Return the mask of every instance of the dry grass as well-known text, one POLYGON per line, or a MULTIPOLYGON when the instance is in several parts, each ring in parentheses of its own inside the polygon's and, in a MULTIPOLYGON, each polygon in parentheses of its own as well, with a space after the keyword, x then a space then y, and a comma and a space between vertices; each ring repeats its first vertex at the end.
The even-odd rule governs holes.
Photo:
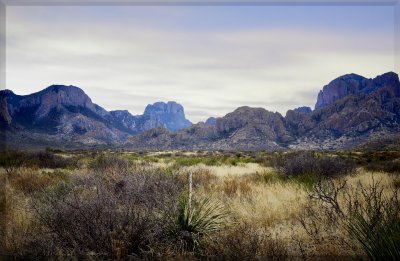
POLYGON ((223 178, 229 176, 240 177, 246 175, 259 173, 263 173, 266 171, 271 169, 272 168, 267 168, 260 165, 256 163, 239 163, 238 165, 234 166, 230 165, 212 166, 207 166, 203 164, 200 164, 193 166, 188 167, 184 170, 189 171, 195 171, 199 169, 205 169, 209 170, 212 174, 220 178, 223 178))
MULTIPOLYGON (((215 253, 221 254, 213 258, 230 259, 244 258, 248 260, 270 258, 268 252, 283 259, 295 256, 329 255, 344 256, 362 254, 361 249, 348 240, 348 234, 343 223, 339 221, 334 225, 325 214, 321 204, 310 200, 310 190, 296 180, 284 180, 272 168, 253 163, 239 163, 235 166, 231 165, 210 166, 202 164, 186 167, 180 167, 171 162, 160 161, 156 162, 139 162, 135 165, 125 167, 116 165, 104 178, 110 182, 122 172, 129 173, 132 169, 151 172, 163 170, 167 175, 178 174, 181 182, 186 182, 188 172, 193 172, 193 193, 199 197, 208 197, 223 204, 230 214, 231 225, 202 246, 200 256, 209 258, 215 253), (318 231, 306 231, 301 221, 305 217, 309 227, 313 225, 318 231)), ((7 197, 6 203, 1 206, 7 220, 6 249, 17 257, 24 257, 19 252, 24 248, 29 248, 34 234, 37 229, 36 221, 29 209, 32 198, 38 193, 63 181, 91 175, 92 170, 88 164, 84 164, 78 169, 68 171, 64 170, 21 168, 8 177, 8 182, 3 191, 3 196, 7 197)), ((384 193, 390 194, 391 189, 400 187, 400 176, 383 172, 372 172, 359 168, 355 174, 333 179, 335 184, 339 185, 342 179, 346 179, 349 193, 358 193, 356 188, 361 185, 365 187, 371 186, 379 180, 379 185, 384 188, 384 193)), ((169 247, 155 245, 153 251, 161 247, 163 252, 150 257, 161 259, 167 255, 171 259, 194 259, 198 253, 187 253, 174 246, 169 247)), ((338 199, 339 204, 346 205, 346 195, 339 192, 338 199)), ((115 252, 121 242, 113 241, 115 252)), ((5 171, 0 171, 1 178, 5 178, 5 171)), ((114 252, 115 257, 123 254, 114 252)))
MULTIPOLYGON (((193 174, 194 178, 200 173, 207 173, 207 183, 203 180, 201 185, 196 187, 195 193, 202 195, 210 195, 222 201, 230 210, 235 219, 245 221, 250 224, 269 225, 274 225, 279 222, 294 218, 302 203, 304 203, 307 197, 307 193, 301 185, 293 182, 265 182, 264 175, 268 175, 273 176, 278 174, 271 172, 264 173, 267 169, 252 163, 248 163, 241 166, 196 166, 197 170, 193 174)), ((194 185, 196 186, 196 179, 194 179, 194 185)))
MULTIPOLYGON (((320 220, 315 220, 317 226, 322 230, 318 232, 319 239, 311 238, 299 221, 300 216, 304 214, 304 210, 308 203, 310 192, 303 186, 297 182, 281 181, 275 172, 268 169, 254 167, 253 163, 238 167, 222 166, 213 167, 195 166, 207 170, 207 181, 214 183, 211 185, 204 182, 194 190, 201 195, 210 195, 224 203, 231 213, 234 219, 240 224, 247 224, 261 229, 266 228, 280 243, 285 245, 291 255, 299 255, 302 250, 304 255, 311 256, 324 254, 334 256, 362 255, 361 248, 354 246, 349 246, 347 233, 344 223, 335 228, 323 216, 322 209, 315 209, 321 213, 320 220), (261 175, 260 170, 267 171, 261 175)), ((337 183, 346 178, 350 193, 353 193, 360 184, 365 187, 369 187, 375 182, 379 181, 381 186, 385 189, 385 193, 389 193, 390 189, 396 186, 399 177, 382 172, 371 172, 359 169, 355 174, 340 178, 334 181, 337 183)), ((339 194, 339 203, 344 205, 345 198, 344 194, 339 194)))

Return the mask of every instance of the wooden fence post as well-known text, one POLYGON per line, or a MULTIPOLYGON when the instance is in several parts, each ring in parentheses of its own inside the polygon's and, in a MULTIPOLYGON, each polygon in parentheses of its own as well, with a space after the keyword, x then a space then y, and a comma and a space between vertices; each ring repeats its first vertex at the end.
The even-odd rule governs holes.
POLYGON ((191 207, 192 195, 192 171, 189 171, 188 176, 189 191, 188 194, 188 206, 189 212, 191 211, 191 207))

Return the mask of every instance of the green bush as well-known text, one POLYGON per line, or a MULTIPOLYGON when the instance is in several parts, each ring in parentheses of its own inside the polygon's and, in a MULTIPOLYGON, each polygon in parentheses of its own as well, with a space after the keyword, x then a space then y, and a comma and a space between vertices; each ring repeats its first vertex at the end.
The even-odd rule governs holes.
POLYGON ((89 168, 90 168, 97 173, 106 174, 114 174, 124 172, 122 173, 127 173, 130 169, 132 165, 131 161, 128 160, 124 158, 113 155, 109 155, 103 154, 98 156, 89 164, 89 168))
POLYGON ((7 151, 0 153, 0 167, 5 168, 7 172, 11 172, 18 168, 25 167, 48 168, 53 168, 51 169, 60 168, 74 169, 77 167, 78 157, 64 157, 53 153, 48 151, 27 152, 17 151, 7 151))
POLYGON ((267 183, 272 183, 285 181, 286 179, 286 177, 279 172, 264 172, 262 176, 262 180, 267 183))
POLYGON ((204 236, 211 236, 215 232, 221 229, 227 220, 228 213, 221 204, 212 201, 208 198, 202 198, 198 200, 192 200, 189 207, 189 200, 187 196, 183 196, 181 199, 179 209, 179 213, 177 221, 178 228, 184 243, 185 249, 194 250, 195 246, 198 245, 198 240, 204 236))
POLYGON ((300 152, 291 154, 287 156, 282 156, 278 157, 275 161, 275 167, 284 174, 289 177, 304 175, 308 175, 309 177, 316 176, 328 177, 339 176, 353 173, 356 169, 356 165, 351 161, 336 157, 330 157, 321 155, 317 155, 313 152, 300 152))
POLYGON ((312 190, 315 185, 318 182, 319 178, 318 176, 312 173, 308 174, 307 172, 306 174, 298 175, 290 179, 293 181, 298 183, 302 185, 308 190, 312 190))
POLYGON ((371 162, 366 165, 366 169, 372 171, 382 171, 390 173, 395 173, 400 174, 400 160, 398 159, 394 159, 396 160, 389 160, 377 161, 371 162))
POLYGON ((383 197, 376 202, 378 204, 367 205, 372 207, 357 208, 353 210, 347 224, 350 236, 358 241, 367 256, 372 260, 400 260, 400 203, 396 193, 392 198, 383 197))

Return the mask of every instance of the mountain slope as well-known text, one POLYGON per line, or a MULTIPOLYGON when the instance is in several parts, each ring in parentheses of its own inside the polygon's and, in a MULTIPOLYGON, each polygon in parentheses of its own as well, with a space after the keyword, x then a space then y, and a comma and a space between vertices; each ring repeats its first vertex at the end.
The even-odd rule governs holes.
POLYGON ((319 92, 317 101, 314 109, 319 109, 327 106, 347 96, 357 94, 368 94, 384 87, 389 88, 395 90, 398 83, 398 75, 392 72, 388 72, 373 79, 368 79, 359 75, 355 74, 349 74, 341 76, 337 78, 332 81, 327 85, 319 92))
POLYGON ((285 143, 294 139, 292 138, 285 128, 284 119, 279 113, 270 112, 262 108, 253 108, 245 106, 241 107, 221 118, 216 119, 215 125, 211 125, 203 123, 199 123, 173 134, 167 132, 163 129, 154 129, 128 139, 126 146, 130 148, 161 149, 217 149, 232 150, 237 149, 241 150, 276 149, 282 148, 281 143, 285 143))
MULTIPOLYGON (((18 95, 9 90, 0 91, 0 105, 1 109, 0 120, 1 131, 7 133, 7 141, 12 144, 27 143, 50 143, 54 142, 55 146, 61 144, 69 144, 73 143, 87 145, 111 145, 125 140, 128 136, 148 130, 152 128, 168 126, 158 119, 143 115, 133 116, 127 111, 113 111, 109 112, 97 105, 93 103, 83 90, 75 86, 53 85, 43 90, 29 95, 22 96, 18 95)), ((178 121, 178 127, 173 129, 175 132, 181 125, 182 117, 185 121, 183 110, 178 117, 170 119, 170 123, 174 125, 174 120, 178 121)), ((175 103, 178 106, 182 106, 175 103)))
POLYGON ((143 115, 132 115, 127 110, 108 111, 97 105, 79 88, 73 86, 53 85, 39 92, 24 96, 17 95, 8 90, 0 91, 0 136, 10 147, 23 146, 42 146, 86 147, 99 145, 132 149, 154 149, 251 150, 312 149, 335 149, 355 147, 371 139, 377 140, 386 136, 396 136, 400 131, 400 84, 398 75, 392 72, 388 72, 373 79, 368 79, 356 74, 349 74, 339 77, 323 87, 318 96, 315 108, 303 107, 287 111, 286 116, 260 108, 241 107, 223 117, 207 119, 206 123, 191 124, 185 117, 184 108, 175 102, 158 102, 147 106, 143 115))
POLYGON ((145 132, 138 136, 130 138, 125 145, 129 148, 166 149, 213 149, 246 150, 271 150, 292 148, 299 149, 334 149, 351 147, 366 141, 369 137, 400 132, 400 82, 397 74, 390 72, 370 80, 355 74, 351 74, 339 77, 326 86, 319 94, 316 108, 313 112, 309 107, 301 107, 294 110, 289 110, 284 117, 278 113, 273 113, 261 108, 240 107, 235 111, 215 120, 212 124, 200 123, 174 134, 167 133, 162 130, 153 130, 149 133, 145 132))
MULTIPOLYGON (((379 132, 388 134, 394 132, 398 132, 400 128, 400 83, 397 74, 393 73, 387 73, 365 82, 369 83, 357 92, 349 92, 342 98, 318 108, 311 113, 307 114, 292 111, 288 111, 285 118, 289 129, 294 135, 298 137, 296 148, 303 147, 308 147, 307 143, 311 144, 310 139, 319 144, 313 145, 322 148, 328 148, 345 147, 354 143, 361 142, 373 134, 379 132)), ((330 87, 329 91, 337 93, 339 92, 330 87)), ((345 89, 346 86, 340 84, 339 89, 345 89)), ((348 78, 349 82, 355 82, 352 79, 348 78)), ((356 80, 361 78, 358 76, 354 76, 356 80)))

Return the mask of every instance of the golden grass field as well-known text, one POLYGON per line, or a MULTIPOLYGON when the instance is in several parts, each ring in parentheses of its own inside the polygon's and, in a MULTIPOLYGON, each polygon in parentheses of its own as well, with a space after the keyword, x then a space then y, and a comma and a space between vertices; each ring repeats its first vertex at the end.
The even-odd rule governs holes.
MULTIPOLYGON (((398 174, 379 170, 371 171, 360 165, 350 174, 330 178, 330 187, 325 188, 329 195, 334 195, 332 188, 336 188, 345 183, 345 188, 336 192, 336 202, 341 209, 337 213, 329 201, 319 200, 317 190, 318 182, 292 178, 283 178, 281 173, 274 167, 264 163, 250 162, 245 160, 232 163, 207 164, 203 162, 191 164, 178 164, 174 157, 152 154, 145 157, 130 158, 120 154, 126 165, 106 165, 102 170, 108 182, 118 180, 122 172, 134 175, 139 171, 156 171, 176 176, 183 185, 183 194, 187 193, 187 174, 193 173, 193 200, 207 198, 228 212, 218 230, 200 239, 196 249, 172 246, 159 246, 158 242, 154 243, 157 247, 152 247, 151 259, 228 259, 233 260, 243 258, 256 260, 271 259, 279 260, 283 259, 292 260, 331 258, 368 258, 359 242, 349 236, 346 219, 350 215, 347 207, 350 201, 362 206, 366 204, 368 189, 376 187, 382 190, 382 197, 390 197, 399 190, 400 179, 398 174), (162 249, 158 254, 155 249, 162 249)), ((28 239, 34 234, 49 230, 42 225, 34 209, 35 198, 46 191, 64 182, 68 183, 85 176, 93 175, 94 170, 91 165, 96 157, 80 157, 75 168, 47 168, 31 166, 23 166, 13 169, 0 168, 0 173, 4 187, 2 195, 5 199, 2 211, 3 215, 4 251, 15 259, 29 258, 33 251, 28 249, 36 247, 35 242, 28 239)), ((104 259, 126 259, 129 254, 124 252, 123 247, 115 247, 115 239, 112 248, 112 254, 104 259)), ((56 247, 56 251, 50 253, 62 259, 75 256, 73 252, 66 252, 56 247)), ((93 253, 93 259, 103 259, 88 249, 87 254, 93 253)), ((180 157, 196 157, 194 152, 180 157)), ((150 256, 140 256, 146 260, 150 256)))

